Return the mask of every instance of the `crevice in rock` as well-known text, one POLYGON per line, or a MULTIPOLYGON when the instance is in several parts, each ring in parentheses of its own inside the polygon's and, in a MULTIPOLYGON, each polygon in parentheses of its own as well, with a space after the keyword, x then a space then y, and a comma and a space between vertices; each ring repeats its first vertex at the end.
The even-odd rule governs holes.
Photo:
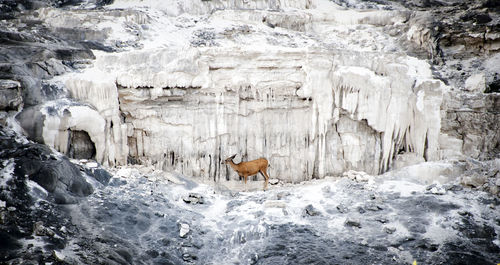
POLYGON ((95 159, 96 154, 96 150, 95 145, 92 141, 88 133, 84 131, 75 130, 75 131, 70 130, 68 135, 69 139, 68 144, 68 157, 78 159, 95 159))

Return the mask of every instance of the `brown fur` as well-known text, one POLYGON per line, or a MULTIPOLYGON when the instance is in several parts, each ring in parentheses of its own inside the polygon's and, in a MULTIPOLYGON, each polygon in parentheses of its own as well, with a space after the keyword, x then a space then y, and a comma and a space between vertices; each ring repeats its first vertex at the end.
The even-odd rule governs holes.
POLYGON ((261 158, 254 160, 245 162, 241 162, 237 164, 232 161, 236 155, 233 155, 225 160, 225 163, 228 164, 237 172, 239 176, 244 178, 245 184, 246 186, 248 176, 253 176, 260 172, 265 178, 264 190, 266 190, 269 179, 267 172, 267 168, 269 164, 267 159, 261 158))

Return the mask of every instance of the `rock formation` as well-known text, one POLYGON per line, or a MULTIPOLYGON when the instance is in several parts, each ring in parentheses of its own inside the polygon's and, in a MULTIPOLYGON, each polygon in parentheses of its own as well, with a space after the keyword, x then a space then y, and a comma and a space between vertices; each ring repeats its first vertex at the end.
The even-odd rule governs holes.
POLYGON ((75 158, 75 150, 86 150, 84 156, 109 166, 140 163, 216 181, 231 178, 230 170, 220 164, 222 158, 233 153, 239 153, 244 160, 265 157, 270 160, 271 176, 290 182, 341 174, 349 169, 377 174, 407 163, 469 157, 486 160, 498 156, 500 134, 498 128, 498 40, 498 12, 487 0, 467 8, 470 14, 459 4, 452 1, 436 6, 414 2, 380 3, 345 1, 300 1, 283 2, 267 1, 184 1, 177 4, 149 2, 117 1, 103 9, 87 9, 104 3, 84 2, 79 10, 48 7, 25 12, 18 19, 5 21, 4 37, 16 51, 6 52, 9 61, 29 60, 28 64, 19 64, 4 73, 5 110, 19 108, 19 98, 16 91, 22 90, 24 109, 16 117, 30 138, 75 158), (26 23, 26 27, 14 27, 15 21, 26 23), (40 30, 47 32, 46 36, 32 34, 40 30), (54 44, 62 41, 67 44, 61 48, 54 44))
POLYGON ((246 264, 363 263, 455 263, 486 264, 497 258, 499 250, 500 106, 499 6, 496 0, 365 1, 351 0, 232 0, 112 0, 0 0, 0 263, 15 264, 218 264, 230 262, 246 264), (237 192, 241 184, 221 160, 236 152, 244 161, 266 156, 270 163, 271 189, 266 192, 237 192))

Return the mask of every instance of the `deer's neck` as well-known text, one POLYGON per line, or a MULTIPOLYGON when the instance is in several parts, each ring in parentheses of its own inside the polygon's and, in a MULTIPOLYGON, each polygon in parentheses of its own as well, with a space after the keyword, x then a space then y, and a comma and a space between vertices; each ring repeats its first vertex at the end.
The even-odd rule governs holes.
POLYGON ((235 164, 232 160, 230 161, 229 162, 230 166, 236 171, 238 170, 239 166, 238 165, 240 164, 235 164))

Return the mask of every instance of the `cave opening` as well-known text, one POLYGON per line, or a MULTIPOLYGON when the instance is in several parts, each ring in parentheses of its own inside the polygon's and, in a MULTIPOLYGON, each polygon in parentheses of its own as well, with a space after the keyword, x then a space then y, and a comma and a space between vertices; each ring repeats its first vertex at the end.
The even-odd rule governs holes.
POLYGON ((68 146, 69 144, 68 153, 68 157, 76 159, 95 159, 96 151, 95 145, 87 132, 78 130, 69 130, 69 139, 68 146))

